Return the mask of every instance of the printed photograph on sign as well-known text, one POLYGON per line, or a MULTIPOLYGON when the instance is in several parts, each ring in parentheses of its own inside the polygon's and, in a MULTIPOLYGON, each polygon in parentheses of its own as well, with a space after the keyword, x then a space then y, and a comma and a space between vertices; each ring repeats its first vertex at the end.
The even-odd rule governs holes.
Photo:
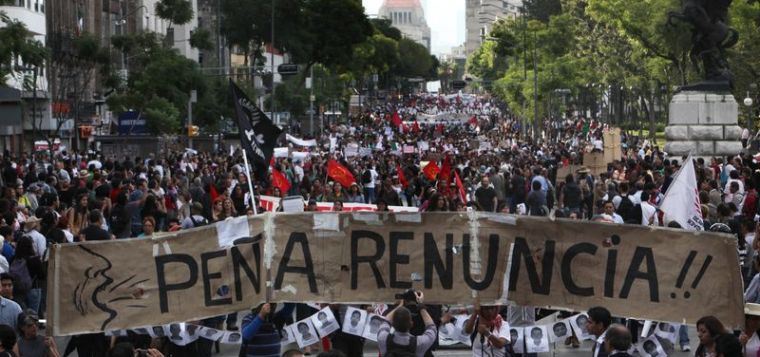
POLYGON ((329 335, 333 332, 338 330, 340 327, 330 307, 326 307, 319 311, 315 314, 311 316, 312 323, 316 328, 321 338, 329 335))
POLYGON ((148 330, 152 327, 139 327, 141 328, 130 329, 135 333, 141 335, 149 335, 149 334, 148 330))
POLYGON ((659 322, 655 330, 655 335, 667 340, 671 342, 671 343, 675 342, 677 334, 676 333, 680 325, 677 324, 673 324, 665 322, 659 322))
POLYGON ((281 346, 285 346, 289 344, 294 343, 296 342, 293 336, 293 334, 292 329, 293 325, 288 325, 283 327, 281 334, 281 338, 280 342, 281 346))
POLYGON ((386 320, 381 316, 374 314, 370 314, 367 319, 367 322, 364 330, 362 336, 367 339, 377 342, 377 335, 381 326, 386 320))
POLYGON ((367 313, 365 310, 359 309, 352 307, 348 307, 345 313, 342 330, 345 333, 357 336, 361 336, 365 326, 367 318, 367 313))
POLYGON ((213 328, 207 327, 202 327, 201 331, 199 331, 200 336, 204 338, 209 340, 216 341, 220 339, 223 336, 224 332, 213 328))
POLYGON ((523 334, 524 330, 521 326, 516 328, 510 328, 510 339, 514 352, 518 354, 523 354, 525 350, 524 347, 524 338, 523 334))
POLYGON ((165 329, 165 326, 153 326, 149 331, 149 335, 152 337, 163 337, 167 336, 167 333, 165 329))
POLYGON ((178 342, 183 340, 182 333, 184 323, 173 323, 169 325, 169 337, 172 342, 178 342))
POLYGON ((232 332, 228 331, 227 333, 226 331, 220 342, 222 343, 231 344, 241 344, 242 340, 242 336, 241 333, 237 332, 232 332))
POLYGON ((193 324, 188 323, 184 325, 184 329, 182 334, 185 344, 188 344, 193 342, 199 338, 199 330, 200 326, 193 324))
POLYGON ((307 318, 302 320, 295 323, 293 329, 294 336, 299 347, 302 348, 319 342, 320 339, 312 323, 311 318, 307 318))
POLYGON ((551 325, 550 342, 554 342, 559 341, 568 337, 572 335, 570 325, 568 320, 561 320, 551 325))
POLYGON ((665 357, 667 356, 662 347, 656 336, 650 336, 649 338, 639 343, 637 350, 639 351, 640 356, 645 357, 665 357))
POLYGON ((532 353, 549 352, 549 345, 548 332, 546 326, 531 326, 525 328, 525 344, 527 353, 532 353))
POLYGON ((594 339, 593 335, 588 331, 588 325, 587 327, 588 320, 588 316, 585 314, 580 314, 569 318, 572 327, 576 335, 579 340, 585 340, 594 339))
POLYGON ((469 319, 469 315, 465 314, 455 315, 454 318, 456 329, 456 333, 457 331, 456 337, 460 343, 462 343, 468 346, 472 346, 472 342, 469 333, 466 333, 464 329, 466 321, 469 319))

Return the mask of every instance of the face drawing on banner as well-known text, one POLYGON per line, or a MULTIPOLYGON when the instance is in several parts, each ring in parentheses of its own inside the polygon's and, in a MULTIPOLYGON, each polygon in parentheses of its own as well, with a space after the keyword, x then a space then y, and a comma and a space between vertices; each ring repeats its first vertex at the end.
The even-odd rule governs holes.
POLYGON ((132 330, 137 334, 143 335, 147 335, 148 334, 148 330, 145 328, 137 328, 132 330))
POLYGON ((379 329, 382 324, 384 320, 381 317, 377 316, 372 316, 372 317, 369 322, 369 334, 376 335, 379 331, 379 329))
POLYGON ((658 357, 659 354, 657 350, 657 346, 656 343, 651 340, 646 340, 643 345, 643 347, 646 353, 647 354, 651 357, 658 357))
POLYGON ((229 343, 237 343, 241 338, 241 334, 236 332, 229 335, 228 340, 229 343))
POLYGON ((152 328, 153 334, 157 337, 161 337, 165 336, 164 326, 153 326, 152 328))
POLYGON ((186 327, 186 331, 188 335, 189 336, 193 336, 195 335, 198 328, 198 326, 197 325, 187 324, 186 327))
POLYGON ((320 323, 320 329, 323 330, 329 329, 334 322, 334 321, 328 319, 327 314, 321 311, 317 313, 317 318, 320 323))
POLYGON ((531 329, 530 336, 532 344, 536 346, 540 346, 543 341, 544 337, 543 330, 538 327, 534 327, 531 329))
POLYGON ((522 328, 510 328, 510 339, 513 349, 515 353, 520 353, 520 354, 524 353, 523 330, 522 328))
POLYGON ((364 327, 367 312, 358 309, 352 308, 348 308, 346 312, 346 316, 343 323, 343 331, 356 335, 361 335, 364 327))
POLYGON ((310 341, 316 338, 312 333, 307 323, 305 322, 299 322, 297 325, 297 330, 300 335, 300 339, 305 342, 306 341, 310 341))
POLYGON ((670 333, 675 333, 675 327, 671 324, 662 322, 658 324, 658 329, 663 332, 670 333))
POLYGON ((180 334, 182 330, 180 324, 174 323, 175 324, 170 324, 169 328, 170 334, 170 338, 173 340, 182 340, 182 338, 180 334))
POLYGON ((553 325, 552 329, 555 339, 560 339, 568 336, 569 335, 569 331, 567 325, 563 322, 558 322, 553 325))
POLYGON ((74 297, 74 308, 82 315, 95 315, 102 316, 101 330, 107 330, 108 324, 118 317, 118 311, 148 308, 137 301, 145 296, 145 283, 150 281, 147 271, 132 275, 133 270, 122 270, 114 269, 110 258, 96 251, 98 247, 81 245, 77 247, 88 255, 87 263, 89 267, 83 271, 82 276, 72 278, 77 282, 74 297))
POLYGON ((587 325, 588 323, 588 317, 585 315, 579 315, 576 319, 576 324, 578 327, 581 333, 581 335, 585 336, 589 334, 587 325))
POLYGON ((525 337, 525 342, 527 353, 549 352, 549 347, 548 334, 545 326, 533 326, 525 329, 526 334, 525 337))

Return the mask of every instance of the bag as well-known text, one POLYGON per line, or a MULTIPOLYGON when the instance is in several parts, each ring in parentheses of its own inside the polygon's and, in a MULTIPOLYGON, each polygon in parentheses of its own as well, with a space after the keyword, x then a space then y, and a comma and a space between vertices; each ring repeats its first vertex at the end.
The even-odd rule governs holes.
POLYGON ((9 269, 9 274, 13 277, 14 281, 14 290, 20 293, 25 293, 32 289, 33 282, 28 268, 26 259, 20 258, 18 259, 14 259, 9 269))
MULTIPOLYGON (((634 214, 634 204, 627 194, 626 196, 621 196, 621 200, 617 209, 617 213, 622 217, 625 223, 631 223, 635 219, 634 214)), ((640 224, 641 220, 636 224, 640 224)))
POLYGON ((636 204, 632 210, 632 217, 628 221, 624 221, 625 223, 632 224, 641 225, 643 217, 642 208, 641 204, 636 204))
POLYGON ((362 175, 362 182, 363 184, 367 184, 371 183, 372 179, 371 171, 368 169, 364 171, 364 172, 362 175))
POLYGON ((394 334, 389 334, 386 341, 386 352, 383 357, 416 357, 416 349, 417 345, 416 340, 416 336, 410 335, 409 345, 402 345, 396 344, 393 340, 394 334))

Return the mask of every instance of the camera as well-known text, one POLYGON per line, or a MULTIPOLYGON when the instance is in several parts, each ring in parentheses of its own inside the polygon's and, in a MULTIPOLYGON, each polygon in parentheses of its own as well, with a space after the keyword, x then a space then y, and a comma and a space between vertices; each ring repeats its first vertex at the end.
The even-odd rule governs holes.
POLYGON ((408 289, 403 292, 395 295, 395 299, 399 300, 403 300, 406 302, 416 302, 416 298, 415 291, 414 289, 408 289))

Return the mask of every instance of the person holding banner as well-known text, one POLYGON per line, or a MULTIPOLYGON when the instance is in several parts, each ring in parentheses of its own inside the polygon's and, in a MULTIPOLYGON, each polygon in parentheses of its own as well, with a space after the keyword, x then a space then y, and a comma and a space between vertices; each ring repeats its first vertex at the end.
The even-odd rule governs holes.
POLYGON ((470 318, 465 323, 463 331, 471 335, 473 356, 476 357, 484 357, 488 356, 497 357, 502 357, 512 355, 507 349, 511 349, 510 340, 510 330, 508 322, 504 321, 502 317, 499 313, 499 306, 481 306, 476 300, 474 311, 470 318))
POLYGON ((291 315, 295 308, 295 304, 289 303, 284 304, 282 310, 275 312, 276 308, 276 304, 264 303, 253 310, 243 318, 242 325, 242 333, 243 341, 240 352, 240 356, 255 357, 279 357, 281 352, 281 332, 278 326, 283 326, 279 322, 291 315))

